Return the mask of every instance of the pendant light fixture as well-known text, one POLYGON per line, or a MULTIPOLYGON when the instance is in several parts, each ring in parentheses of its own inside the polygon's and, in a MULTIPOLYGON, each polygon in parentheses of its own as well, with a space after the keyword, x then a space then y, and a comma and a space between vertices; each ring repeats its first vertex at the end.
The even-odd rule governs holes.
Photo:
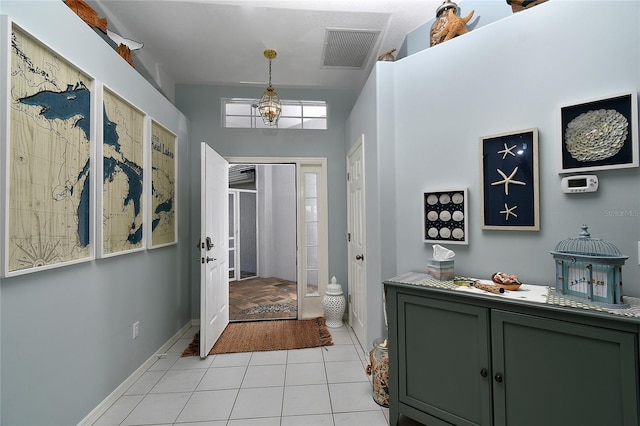
POLYGON ((258 103, 258 109, 265 125, 270 126, 274 126, 276 125, 281 113, 281 104, 278 96, 271 84, 271 62, 277 55, 276 51, 271 49, 264 50, 264 55, 269 61, 269 82, 266 90, 258 103))

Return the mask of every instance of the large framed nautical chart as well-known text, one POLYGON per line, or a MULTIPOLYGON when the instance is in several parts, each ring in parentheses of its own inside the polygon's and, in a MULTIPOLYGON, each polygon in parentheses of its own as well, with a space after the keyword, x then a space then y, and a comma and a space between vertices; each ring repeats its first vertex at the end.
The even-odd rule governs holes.
POLYGON ((101 173, 102 189, 99 209, 102 213, 102 226, 98 230, 101 243, 99 255, 105 257, 145 249, 145 218, 144 187, 145 147, 144 130, 146 118, 145 114, 108 88, 103 87, 102 142, 100 147, 102 172, 101 173))
POLYGON ((3 56, 1 62, 10 64, 9 76, 3 76, 2 109, 4 160, 3 169, 5 183, 2 187, 4 243, 3 250, 3 275, 12 276, 90 260, 94 257, 91 184, 93 129, 91 109, 94 83, 92 78, 5 17, 2 23, 3 38, 10 44, 2 47, 3 56))
POLYGON ((155 121, 151 119, 151 220, 150 249, 173 244, 177 242, 177 149, 177 139, 174 134, 155 121))

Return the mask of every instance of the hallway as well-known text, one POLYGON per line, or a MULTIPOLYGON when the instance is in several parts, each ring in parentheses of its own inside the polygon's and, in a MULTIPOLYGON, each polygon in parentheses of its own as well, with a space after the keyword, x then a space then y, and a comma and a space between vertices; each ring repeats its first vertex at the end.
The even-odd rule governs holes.
POLYGON ((172 425, 231 426, 250 425, 261 426, 280 425, 383 426, 388 424, 388 410, 373 402, 371 380, 365 373, 368 356, 360 347, 351 329, 345 326, 330 330, 335 345, 308 349, 214 355, 203 360, 198 357, 179 357, 198 328, 193 327, 170 349, 165 357, 157 360, 105 413, 94 425, 172 425))

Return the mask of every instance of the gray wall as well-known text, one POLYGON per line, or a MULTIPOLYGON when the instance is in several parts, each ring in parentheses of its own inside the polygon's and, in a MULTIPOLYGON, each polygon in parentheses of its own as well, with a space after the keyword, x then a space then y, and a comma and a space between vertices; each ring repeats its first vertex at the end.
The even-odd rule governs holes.
POLYGON ((295 165, 290 164, 268 165, 271 171, 270 194, 272 201, 271 205, 272 209, 269 215, 272 238, 264 243, 269 247, 268 251, 260 254, 268 257, 271 267, 270 276, 295 281, 297 280, 297 249, 296 202, 297 198, 296 187, 296 170, 295 165))
MULTIPOLYGON (((1 423, 8 425, 72 425, 80 421, 190 320, 189 260, 186 245, 189 240, 189 177, 179 180, 179 244, 10 278, 3 278, 0 283, 1 423), (132 323, 140 321, 140 336, 132 340, 132 323)), ((118 93, 179 136, 177 151, 180 170, 189 170, 187 119, 152 87, 61 1, 3 1, 0 5, 0 13, 7 14, 26 30, 80 68, 118 93)), ((3 140, 0 152, 6 152, 3 140)))
POLYGON ((238 245, 238 249, 240 254, 240 267, 237 273, 240 274, 244 271, 257 275, 258 271, 258 267, 257 226, 257 193, 241 192, 238 193, 239 201, 239 221, 238 230, 240 234, 240 241, 238 245))
MULTIPOLYGON (((226 129, 221 126, 221 98, 258 98, 265 87, 246 87, 187 85, 177 85, 176 90, 176 105, 190 120, 190 157, 192 166, 200 163, 199 143, 204 140, 223 157, 326 157, 328 166, 329 213, 329 276, 335 275, 339 282, 346 282, 347 276, 346 249, 346 200, 345 131, 345 121, 356 97, 356 92, 344 90, 306 90, 275 87, 281 99, 324 100, 329 104, 329 130, 226 129)), ((196 264, 193 268, 191 311, 194 319, 199 317, 199 278, 196 264)), ((191 197, 192 228, 191 233, 194 248, 199 236, 199 197, 191 197)), ((191 167, 191 193, 199 194, 199 167, 191 167)), ((193 250, 192 257, 197 257, 197 253, 193 250)))

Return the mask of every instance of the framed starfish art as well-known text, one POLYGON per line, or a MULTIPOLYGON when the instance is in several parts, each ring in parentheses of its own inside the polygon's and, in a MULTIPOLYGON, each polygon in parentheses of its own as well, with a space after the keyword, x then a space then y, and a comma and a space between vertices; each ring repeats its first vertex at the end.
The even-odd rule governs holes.
POLYGON ((514 132, 491 135, 480 138, 481 175, 481 228, 488 230, 511 230, 536 231, 540 230, 539 205, 538 139, 537 127, 514 132))

